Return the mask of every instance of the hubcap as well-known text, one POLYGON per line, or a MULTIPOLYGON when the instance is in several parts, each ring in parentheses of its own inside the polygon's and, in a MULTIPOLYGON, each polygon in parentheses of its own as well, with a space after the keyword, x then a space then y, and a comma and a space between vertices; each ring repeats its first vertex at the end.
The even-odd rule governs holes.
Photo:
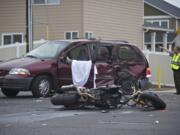
POLYGON ((41 80, 39 86, 39 90, 42 96, 46 96, 48 93, 50 89, 50 84, 48 80, 41 80))

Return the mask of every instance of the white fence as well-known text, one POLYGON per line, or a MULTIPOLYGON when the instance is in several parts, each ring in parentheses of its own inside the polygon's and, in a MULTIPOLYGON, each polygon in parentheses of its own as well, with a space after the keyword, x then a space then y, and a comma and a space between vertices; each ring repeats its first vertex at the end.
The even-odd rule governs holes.
POLYGON ((172 71, 170 67, 170 63, 171 59, 168 53, 159 52, 158 54, 158 52, 154 52, 144 51, 144 53, 146 57, 149 62, 149 63, 151 70, 152 78, 151 76, 150 81, 151 81, 153 85, 154 84, 161 86, 174 86, 173 75, 172 71))
MULTIPOLYGON (((2 60, 6 60, 8 59, 20 57, 24 55, 25 53, 26 55, 26 43, 16 43, 14 44, 2 46, 0 46, 0 61, 2 60)), ((36 41, 33 43, 34 47, 35 48, 41 44, 45 42, 45 40, 38 40, 40 41, 36 41)))

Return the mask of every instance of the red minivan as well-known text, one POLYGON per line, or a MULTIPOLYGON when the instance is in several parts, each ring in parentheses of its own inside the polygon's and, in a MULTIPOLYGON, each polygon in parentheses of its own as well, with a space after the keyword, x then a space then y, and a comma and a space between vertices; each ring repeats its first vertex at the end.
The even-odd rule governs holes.
MULTIPOLYGON (((113 84, 117 84, 118 72, 125 70, 129 74, 136 76, 140 82, 143 82, 141 87, 145 87, 148 81, 148 78, 150 74, 148 62, 143 54, 136 46, 132 45, 125 41, 117 41, 95 40, 85 40, 74 40, 48 41, 42 44, 42 45, 28 53, 24 56, 20 58, 13 59, 0 63, 0 86, 2 93, 8 97, 15 97, 19 91, 32 91, 33 97, 45 97, 57 90, 63 85, 67 85, 72 84, 71 64, 67 63, 67 56, 71 59, 79 60, 83 61, 90 60, 96 65, 98 72, 96 79, 96 86, 109 85, 113 84)), ((93 87, 93 67, 87 83, 85 87, 93 87)))

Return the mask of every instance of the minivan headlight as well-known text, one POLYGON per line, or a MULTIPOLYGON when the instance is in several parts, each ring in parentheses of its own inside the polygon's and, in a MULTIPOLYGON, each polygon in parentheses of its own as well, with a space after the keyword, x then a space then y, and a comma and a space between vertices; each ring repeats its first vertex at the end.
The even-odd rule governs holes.
POLYGON ((29 70, 22 68, 14 68, 10 70, 9 73, 11 75, 28 75, 29 77, 30 73, 29 70))

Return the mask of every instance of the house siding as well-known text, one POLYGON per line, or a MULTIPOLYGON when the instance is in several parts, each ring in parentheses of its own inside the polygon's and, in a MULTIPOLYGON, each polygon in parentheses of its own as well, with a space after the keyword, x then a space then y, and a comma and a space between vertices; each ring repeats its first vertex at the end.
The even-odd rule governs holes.
POLYGON ((0 44, 1 46, 1 41, 2 33, 20 33, 20 32, 24 34, 24 39, 25 41, 26 25, 26 5, 25 0, 17 0, 19 1, 11 0, 1 0, 0 3, 0 37, 0 44))
MULTIPOLYGON (((144 16, 169 16, 169 15, 151 6, 146 4, 144 4, 144 16)), ((169 20, 169 27, 170 29, 174 29, 175 31, 176 27, 176 19, 172 17, 173 18, 169 18, 157 19, 153 19, 153 18, 148 20, 152 20, 152 19, 155 20, 169 20)), ((147 20, 149 19, 144 19, 147 20)))
POLYGON ((178 23, 177 26, 178 24, 178 29, 180 29, 180 19, 178 19, 178 23))
POLYGON ((144 16, 151 16, 164 15, 168 15, 163 12, 159 10, 154 8, 155 7, 149 6, 151 5, 144 4, 144 16))
POLYGON ((33 28, 34 34, 34 40, 42 39, 47 39, 47 38, 52 40, 55 39, 64 39, 64 32, 67 31, 79 31, 79 36, 82 37, 83 35, 83 0, 61 0, 60 3, 60 5, 34 5, 33 8, 33 16, 34 30, 33 28))
POLYGON ((126 40, 136 44, 140 47, 142 48, 143 42, 143 36, 142 27, 143 23, 144 5, 143 0, 132 0, 134 1, 120 0, 117 1, 113 0, 84 0, 84 31, 92 31, 95 38, 107 39, 126 40))
POLYGON ((169 25, 170 27, 168 28, 176 30, 176 19, 175 18, 171 18, 170 20, 169 18, 169 25))

